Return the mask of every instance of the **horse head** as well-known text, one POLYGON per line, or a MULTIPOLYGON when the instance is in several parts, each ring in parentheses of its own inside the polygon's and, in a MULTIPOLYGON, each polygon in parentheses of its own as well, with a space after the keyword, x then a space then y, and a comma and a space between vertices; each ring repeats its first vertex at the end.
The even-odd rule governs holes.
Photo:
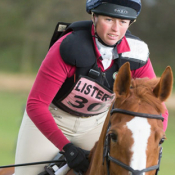
POLYGON ((94 148, 94 155, 91 157, 95 160, 92 161, 91 168, 93 163, 100 167, 98 171, 92 168, 92 174, 98 172, 94 174, 123 175, 156 175, 156 170, 159 166, 159 157, 161 150, 161 144, 165 137, 165 133, 163 129, 163 118, 161 114, 163 114, 165 110, 163 103, 169 96, 171 93, 173 81, 173 74, 171 68, 168 66, 163 73, 161 77, 152 79, 144 78, 132 79, 131 76, 129 63, 125 63, 120 69, 115 80, 113 89, 115 94, 115 100, 110 109, 103 128, 99 141, 94 148))

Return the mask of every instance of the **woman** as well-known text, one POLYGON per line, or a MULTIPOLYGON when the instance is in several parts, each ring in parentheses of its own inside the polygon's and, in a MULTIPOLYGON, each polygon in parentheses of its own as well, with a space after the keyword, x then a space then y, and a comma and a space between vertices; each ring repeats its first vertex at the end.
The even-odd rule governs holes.
MULTIPOLYGON (((149 51, 147 45, 138 38, 132 35, 128 30, 129 26, 136 20, 141 10, 141 4, 140 0, 87 0, 86 7, 88 13, 92 14, 92 22, 89 21, 73 23, 65 33, 50 49, 40 68, 33 86, 28 98, 26 109, 19 133, 16 154, 16 163, 34 162, 47 160, 51 160, 57 154, 59 150, 63 151, 67 160, 68 165, 76 171, 86 172, 89 163, 85 151, 82 149, 90 150, 98 139, 109 107, 114 97, 112 90, 114 80, 118 70, 123 63, 130 61, 132 77, 137 78, 147 77, 151 78, 156 77, 149 57, 149 51)), ((43 165, 39 166, 35 166, 22 168, 16 168, 15 175, 28 175, 41 173, 43 165)), ((168 112, 166 109, 164 124, 164 130, 166 130, 167 124, 168 112)))

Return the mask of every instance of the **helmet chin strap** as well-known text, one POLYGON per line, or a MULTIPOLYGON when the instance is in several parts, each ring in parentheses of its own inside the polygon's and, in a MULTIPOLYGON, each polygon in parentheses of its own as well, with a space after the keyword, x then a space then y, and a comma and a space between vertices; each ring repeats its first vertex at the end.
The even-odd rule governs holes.
POLYGON ((96 28, 95 15, 93 11, 91 14, 92 18, 93 26, 94 24, 94 30, 96 34, 96 28))
MULTIPOLYGON (((109 45, 104 42, 98 35, 96 31, 96 22, 95 15, 92 11, 91 16, 92 14, 92 20, 94 27, 95 34, 95 38, 97 38, 100 43, 105 46, 110 47, 114 47, 122 41, 123 37, 115 44, 113 45, 109 45)), ((136 21, 137 20, 135 20, 131 22, 130 25, 136 21)))
POLYGON ((136 22, 136 18, 135 20, 131 20, 129 26, 129 27, 134 23, 136 22))
POLYGON ((109 45, 103 42, 103 40, 98 36, 97 32, 95 32, 95 36, 102 45, 109 47, 114 47, 121 42, 123 38, 121 38, 118 42, 113 45, 109 45))

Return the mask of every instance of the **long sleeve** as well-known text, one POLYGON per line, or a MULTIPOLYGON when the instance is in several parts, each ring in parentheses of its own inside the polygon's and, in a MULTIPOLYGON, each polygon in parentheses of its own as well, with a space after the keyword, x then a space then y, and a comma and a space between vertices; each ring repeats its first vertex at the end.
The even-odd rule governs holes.
POLYGON ((57 41, 52 47, 49 51, 46 57, 42 63, 37 75, 36 79, 30 93, 27 101, 27 105, 26 109, 28 114, 31 119, 43 134, 57 147, 61 150, 65 144, 69 143, 68 139, 66 138, 62 132, 58 127, 55 122, 49 110, 49 106, 58 91, 67 77, 71 77, 74 73, 75 71, 75 67, 65 64, 60 55, 59 50, 60 42, 57 41))

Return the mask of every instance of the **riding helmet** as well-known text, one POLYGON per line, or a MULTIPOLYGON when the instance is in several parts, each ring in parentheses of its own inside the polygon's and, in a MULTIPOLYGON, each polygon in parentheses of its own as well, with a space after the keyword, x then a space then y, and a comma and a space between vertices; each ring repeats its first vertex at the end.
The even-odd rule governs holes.
POLYGON ((135 20, 138 16, 140 14, 141 8, 141 0, 87 0, 86 3, 86 10, 90 15, 92 12, 98 15, 102 15, 107 16, 124 19, 135 20))

